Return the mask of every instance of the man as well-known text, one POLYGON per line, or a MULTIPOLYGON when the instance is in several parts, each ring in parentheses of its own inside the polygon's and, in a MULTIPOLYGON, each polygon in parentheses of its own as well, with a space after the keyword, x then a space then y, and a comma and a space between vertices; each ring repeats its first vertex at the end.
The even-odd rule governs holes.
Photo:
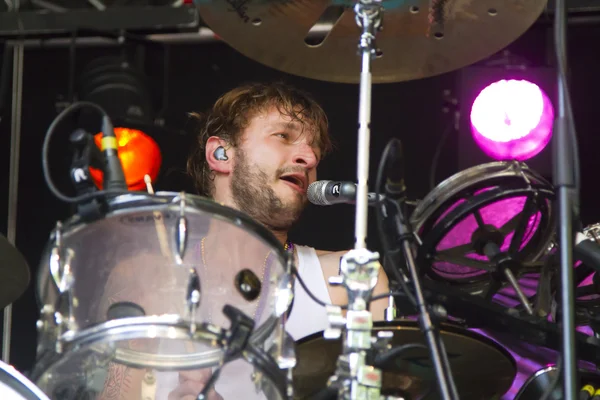
MULTIPOLYGON (((307 203, 307 187, 317 179, 316 169, 321 159, 331 148, 326 115, 320 106, 305 93, 283 84, 250 84, 232 90, 222 96, 202 119, 196 143, 188 161, 188 170, 200 193, 222 204, 243 212, 272 232, 285 248, 291 249, 300 275, 314 294, 323 301, 339 305, 347 304, 346 290, 342 288, 328 286, 328 278, 339 275, 340 259, 347 251, 334 252, 318 250, 289 243, 288 232, 299 218, 307 203)), ((318 306, 296 284, 294 303, 286 329, 295 340, 327 328, 327 317, 324 307, 318 306)), ((210 370, 179 372, 179 378, 170 379, 168 400, 183 399, 195 399, 210 375, 210 370)), ((236 385, 223 374, 220 378, 222 385, 211 392, 209 399, 230 399, 221 391, 236 385)), ((375 319, 382 320, 387 301, 383 299, 372 303, 370 309, 375 319)), ((389 290, 382 268, 374 295, 385 293, 389 290)))

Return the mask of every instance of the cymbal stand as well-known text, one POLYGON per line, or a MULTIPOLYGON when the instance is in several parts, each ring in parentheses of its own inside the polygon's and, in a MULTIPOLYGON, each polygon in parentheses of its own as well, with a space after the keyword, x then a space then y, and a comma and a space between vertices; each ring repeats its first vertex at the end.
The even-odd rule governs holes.
MULTIPOLYGON (((7 240, 15 246, 16 239, 17 217, 18 191, 19 168, 20 152, 21 134, 23 78, 24 40, 17 40, 7 45, 7 49, 12 49, 13 65, 12 109, 11 120, 11 145, 9 175, 7 240)), ((10 363, 11 334, 12 328, 12 304, 8 304, 3 311, 2 359, 6 364, 10 363)), ((10 53, 5 50, 5 57, 8 57, 10 53)))
POLYGON ((562 346, 564 395, 566 399, 575 399, 579 390, 577 382, 577 362, 575 344, 575 300, 573 278, 573 215, 578 207, 577 191, 579 184, 575 175, 574 165, 577 160, 573 157, 575 149, 576 135, 571 108, 567 79, 566 18, 566 0, 555 0, 555 9, 554 33, 558 72, 558 87, 557 94, 558 100, 557 115, 554 127, 553 150, 553 182, 558 194, 558 201, 559 217, 558 224, 560 268, 560 285, 562 316, 562 329, 563 335, 562 346))
POLYGON ((358 177, 355 225, 355 248, 342 257, 340 268, 341 276, 330 278, 330 285, 344 285, 348 294, 348 309, 345 319, 339 307, 328 307, 330 327, 324 334, 325 338, 339 338, 344 329, 343 350, 338 360, 335 375, 330 378, 329 385, 337 388, 338 398, 346 400, 369 399, 379 399, 381 388, 381 370, 367 364, 367 352, 372 346, 371 332, 373 327, 372 316, 368 306, 373 289, 376 285, 380 267, 378 253, 369 251, 366 247, 367 217, 368 211, 368 185, 370 138, 371 93, 372 87, 371 60, 376 55, 375 34, 381 28, 383 12, 381 0, 360 0, 355 6, 356 21, 361 29, 359 47, 362 63, 360 79, 357 172, 358 177))

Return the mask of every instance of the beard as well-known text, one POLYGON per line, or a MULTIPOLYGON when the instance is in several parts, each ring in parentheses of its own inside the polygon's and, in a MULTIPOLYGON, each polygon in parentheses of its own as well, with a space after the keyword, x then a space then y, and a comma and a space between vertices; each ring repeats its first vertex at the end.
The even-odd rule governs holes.
MULTIPOLYGON (((270 184, 269 174, 256 165, 250 165, 244 152, 239 147, 232 173, 231 188, 233 199, 238 209, 268 228, 277 231, 287 231, 296 223, 307 204, 307 198, 299 193, 296 194, 297 198, 286 202, 280 198, 270 184)), ((298 172, 289 168, 279 169, 274 173, 276 178, 287 172, 298 172)))

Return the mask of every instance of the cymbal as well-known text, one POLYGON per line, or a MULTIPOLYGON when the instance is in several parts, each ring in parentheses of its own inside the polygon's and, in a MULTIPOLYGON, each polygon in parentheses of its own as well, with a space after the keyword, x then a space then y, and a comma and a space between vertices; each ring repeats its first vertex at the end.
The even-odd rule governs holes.
POLYGON ((0 307, 2 308, 10 304, 21 296, 29 284, 30 277, 30 273, 28 265, 22 254, 2 235, 0 235, 0 307))
MULTIPOLYGON (((461 399, 490 399, 503 394, 510 388, 516 373, 516 364, 512 356, 497 343, 479 334, 452 325, 442 324, 440 333, 446 349, 457 390, 461 399)), ((382 368, 382 394, 389 395, 404 396, 410 399, 438 399, 436 376, 430 360, 429 351, 423 348, 410 348, 382 368)), ((294 399, 309 399, 325 387, 328 378, 334 374, 337 360, 342 348, 341 340, 325 340, 320 332, 300 340, 296 345, 297 364, 293 372, 294 399)), ((393 338, 390 343, 394 347, 412 343, 426 344, 423 334, 415 321, 395 321, 374 323, 373 335, 380 331, 393 331, 393 338)))
MULTIPOLYGON (((507 1, 479 0, 415 0, 407 3, 395 0, 384 0, 383 30, 377 33, 376 44, 382 54, 372 64, 372 83, 397 82, 424 78, 452 71, 479 61, 501 50, 520 36, 534 23, 544 9, 548 0, 507 1)), ((292 74, 320 80, 345 83, 359 83, 361 62, 357 52, 360 34, 351 0, 254 0, 239 2, 216 0, 197 0, 196 4, 202 19, 217 35, 240 53, 267 66, 292 74)))

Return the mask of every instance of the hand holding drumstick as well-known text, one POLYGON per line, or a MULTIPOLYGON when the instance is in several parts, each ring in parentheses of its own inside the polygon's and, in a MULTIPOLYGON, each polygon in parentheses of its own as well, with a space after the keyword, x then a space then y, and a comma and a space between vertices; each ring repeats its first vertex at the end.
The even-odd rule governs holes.
MULTIPOLYGON (((212 375, 212 372, 210 368, 190 371, 179 371, 179 384, 168 396, 168 400, 195 400, 199 394, 204 388, 209 381, 212 375)), ((225 400, 211 387, 206 397, 207 400, 225 400)))

